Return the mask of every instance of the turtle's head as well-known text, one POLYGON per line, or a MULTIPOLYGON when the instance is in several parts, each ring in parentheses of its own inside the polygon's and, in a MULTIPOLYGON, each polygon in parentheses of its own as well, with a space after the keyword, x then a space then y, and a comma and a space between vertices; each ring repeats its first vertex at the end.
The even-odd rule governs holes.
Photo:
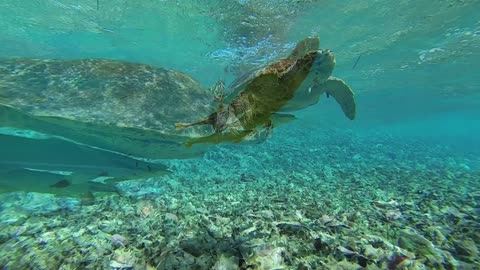
POLYGON ((313 62, 312 67, 310 71, 309 77, 311 77, 315 83, 322 83, 327 80, 330 76, 335 66, 336 61, 333 52, 329 50, 316 50, 318 51, 313 51, 309 53, 313 58, 313 62))
POLYGON ((335 66, 335 57, 332 51, 328 50, 314 50, 309 52, 295 62, 294 68, 289 68, 288 71, 292 76, 294 78, 293 82, 300 82, 299 86, 290 87, 296 91, 303 88, 310 89, 315 86, 323 84, 330 76, 335 66))

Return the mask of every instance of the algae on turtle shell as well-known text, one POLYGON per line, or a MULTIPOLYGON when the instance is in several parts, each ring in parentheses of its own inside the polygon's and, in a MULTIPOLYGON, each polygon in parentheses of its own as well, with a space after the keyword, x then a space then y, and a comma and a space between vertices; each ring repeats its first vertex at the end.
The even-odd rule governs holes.
POLYGON ((176 128, 181 129, 201 125, 211 125, 214 129, 215 133, 199 138, 194 138, 187 142, 187 147, 197 144, 206 143, 240 142, 256 136, 262 131, 267 130, 267 134, 271 133, 279 112, 286 111, 293 111, 302 109, 318 102, 320 95, 326 92, 327 96, 333 96, 340 105, 345 115, 352 120, 356 117, 356 105, 353 91, 344 81, 330 76, 333 71, 336 62, 334 54, 329 50, 319 50, 319 37, 309 37, 299 42, 289 57, 277 61, 241 77, 233 82, 226 95, 220 94, 217 100, 219 104, 218 109, 205 118, 191 123, 177 123, 176 128), (228 104, 223 104, 224 100, 228 104))

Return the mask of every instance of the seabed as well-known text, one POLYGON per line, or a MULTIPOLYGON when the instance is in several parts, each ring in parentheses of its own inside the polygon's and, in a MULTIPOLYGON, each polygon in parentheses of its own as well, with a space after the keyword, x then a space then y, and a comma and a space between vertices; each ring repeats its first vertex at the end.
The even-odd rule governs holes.
POLYGON ((168 161, 168 165, 176 172, 163 178, 124 182, 120 186, 122 196, 108 193, 97 197, 90 205, 83 205, 73 200, 36 194, 17 193, 4 195, 2 199, 0 229, 0 269, 290 269, 477 269, 480 264, 478 245, 480 240, 480 176, 478 155, 465 156, 449 146, 422 139, 408 139, 386 134, 363 136, 343 131, 311 130, 285 130, 285 134, 263 144, 247 146, 219 146, 200 159, 168 161), (301 136, 302 141, 293 141, 301 136))

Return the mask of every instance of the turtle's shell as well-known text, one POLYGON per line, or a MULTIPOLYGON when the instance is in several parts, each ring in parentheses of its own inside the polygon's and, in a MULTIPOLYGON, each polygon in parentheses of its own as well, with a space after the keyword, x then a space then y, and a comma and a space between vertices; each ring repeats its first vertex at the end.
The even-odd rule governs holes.
POLYGON ((229 103, 245 130, 252 130, 265 125, 271 121, 272 114, 276 113, 294 97, 297 90, 305 88, 305 85, 321 84, 327 80, 333 71, 335 64, 335 58, 332 52, 328 50, 314 50, 306 54, 303 58, 297 59, 281 59, 271 64, 260 72, 253 80, 249 81, 234 99, 229 103))
POLYGON ((192 121, 200 115, 207 115, 213 110, 212 97, 197 81, 182 73, 162 68, 153 67, 148 65, 98 59, 70 60, 5 59, 0 61, 0 101, 3 105, 0 126, 15 126, 64 137, 78 142, 105 149, 148 158, 171 158, 188 157, 195 154, 194 150, 186 154, 181 144, 188 138, 207 134, 208 130, 196 129, 181 132, 175 130, 174 123, 181 121, 185 122, 192 121), (14 117, 19 117, 24 120, 13 122, 14 117))
MULTIPOLYGON (((260 67, 250 70, 237 78, 230 84, 227 90, 225 101, 229 102, 237 96, 240 92, 244 90, 246 86, 254 80, 254 79, 268 71, 271 65, 278 62, 278 60, 272 63, 269 63, 260 67)), ((291 60, 296 60, 300 59, 308 53, 312 51, 318 50, 320 45, 319 41, 319 37, 308 37, 298 42, 288 57, 279 61, 288 62, 291 60)))

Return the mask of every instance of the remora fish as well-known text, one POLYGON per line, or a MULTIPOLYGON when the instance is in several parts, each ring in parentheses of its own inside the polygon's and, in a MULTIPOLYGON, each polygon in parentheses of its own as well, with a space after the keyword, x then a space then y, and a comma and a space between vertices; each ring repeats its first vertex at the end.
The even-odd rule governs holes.
POLYGON ((57 138, 49 137, 38 139, 0 134, 0 193, 15 191, 50 193, 66 196, 83 196, 90 192, 99 190, 99 185, 101 191, 116 191, 115 183, 120 181, 145 178, 164 175, 170 173, 164 165, 142 161, 130 157, 77 144, 57 138), (91 181, 96 179, 101 179, 104 181, 91 181))

